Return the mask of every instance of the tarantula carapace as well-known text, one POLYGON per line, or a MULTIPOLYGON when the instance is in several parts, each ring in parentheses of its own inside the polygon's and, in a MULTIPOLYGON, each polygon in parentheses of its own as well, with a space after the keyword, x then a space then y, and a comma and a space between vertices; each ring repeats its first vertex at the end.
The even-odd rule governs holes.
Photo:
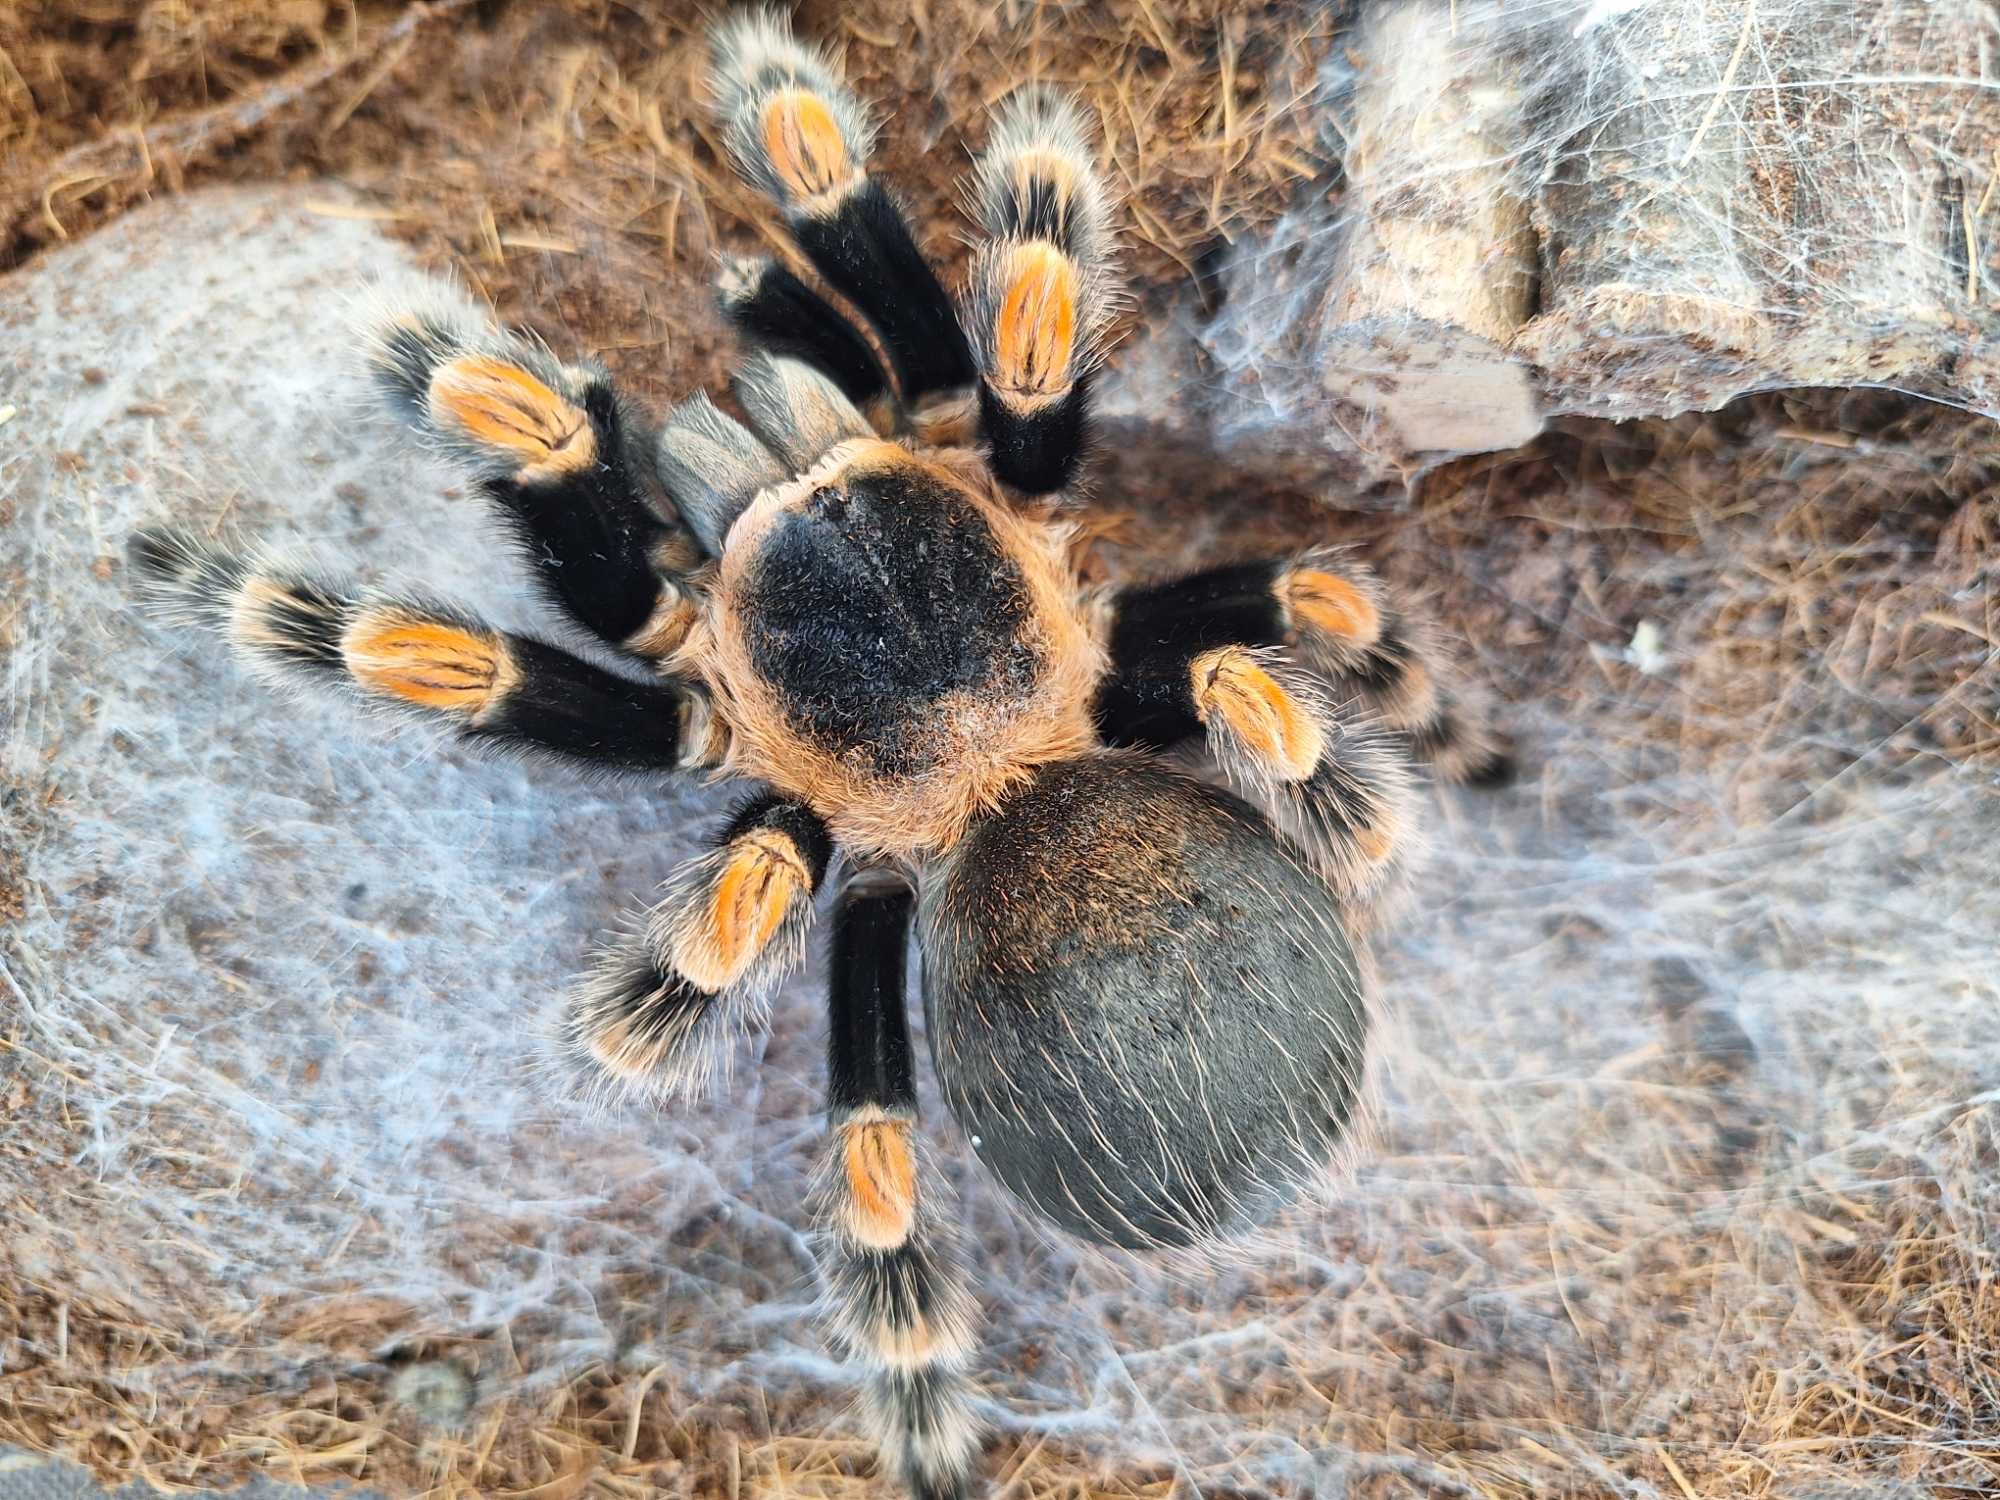
POLYGON ((664 1096, 701 1085, 773 980, 799 961, 817 898, 833 869, 828 1141, 815 1195, 828 1302, 838 1336, 869 1368, 869 1405, 886 1453, 919 1496, 962 1494, 979 1450, 968 1381, 973 1303, 954 1248, 947 1188, 919 1151, 904 986, 908 942, 919 948, 931 1057, 944 1096, 982 1162, 1025 1203, 1075 1235, 1128 1248, 1195 1245, 1258 1226, 1320 1173, 1353 1128, 1368 1034, 1356 940, 1404 848, 1411 755, 1462 781, 1495 777, 1505 761, 1430 630, 1343 553, 1264 558, 1098 598, 1079 586, 1065 514, 1084 447, 1091 380, 1114 299, 1108 208, 1078 107, 1044 88, 1016 93, 995 122, 969 198, 982 230, 961 315, 931 273, 891 195, 866 171, 873 127, 828 56, 796 44, 782 21, 756 13, 723 24, 712 57, 714 107, 737 165, 780 206, 803 260, 731 265, 721 297, 755 351, 732 386, 736 415, 696 394, 654 431, 594 365, 562 363, 538 344, 435 311, 394 318, 370 344, 373 374, 388 402, 473 473, 555 607, 638 669, 609 672, 547 642, 493 629, 458 609, 220 550, 180 530, 142 533, 133 554, 155 588, 215 622, 247 665, 277 680, 324 683, 483 743, 632 774, 734 774, 764 785, 571 997, 562 1040, 584 1067, 664 1096), (1161 757, 1205 758, 1234 793, 1161 757))

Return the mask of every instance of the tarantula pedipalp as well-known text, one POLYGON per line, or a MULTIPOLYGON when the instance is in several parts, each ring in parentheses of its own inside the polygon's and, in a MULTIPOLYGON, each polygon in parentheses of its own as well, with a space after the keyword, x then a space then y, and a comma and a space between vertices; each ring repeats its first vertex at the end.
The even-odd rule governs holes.
POLYGON ((1071 1233, 1125 1247, 1187 1246, 1259 1225, 1312 1179, 1350 1131, 1368 1036, 1355 941, 1403 846, 1410 753, 1459 780, 1486 780, 1505 764, 1429 631, 1352 559, 1329 553, 1255 560, 1097 599, 1079 587, 1061 514, 1084 449, 1091 377, 1113 292, 1107 209, 1078 111, 1045 89, 1019 93, 997 121, 971 195, 982 230, 962 322, 867 163, 871 126, 831 64, 766 15, 726 22, 714 50, 716 107, 739 167, 777 199, 812 272, 867 323, 857 328, 808 280, 775 262, 731 267, 724 305, 755 344, 732 389, 741 420, 697 394, 654 433, 595 366, 563 363, 535 343, 434 311, 394 319, 371 344, 372 371, 388 401, 475 475, 556 608, 639 670, 620 674, 441 604, 220 550, 178 530, 144 532, 132 550, 154 588, 217 624, 250 667, 283 683, 320 683, 487 745, 624 773, 739 775, 765 785, 571 997, 565 1039, 587 1067, 662 1096, 702 1083, 762 992, 799 959, 818 895, 837 867, 830 974, 829 1135, 815 1195, 830 1308, 839 1335, 870 1368, 869 1403, 886 1452, 919 1496, 962 1494, 978 1452, 969 1388, 972 1299, 955 1255, 946 1187, 922 1162, 903 988, 908 943, 920 949, 932 1059, 945 1097, 983 1163, 1024 1202, 1071 1233), (1156 753, 1198 743, 1241 796, 1179 771, 1156 753))

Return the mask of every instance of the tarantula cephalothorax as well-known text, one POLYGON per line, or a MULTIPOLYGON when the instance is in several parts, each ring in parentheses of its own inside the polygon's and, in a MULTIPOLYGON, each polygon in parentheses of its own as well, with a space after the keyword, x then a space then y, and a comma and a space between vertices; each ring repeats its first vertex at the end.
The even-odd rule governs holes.
POLYGON ((983 1163, 1023 1201, 1075 1235, 1130 1248, 1191 1245, 1259 1225, 1319 1173, 1351 1130, 1368 1026, 1354 942, 1399 857, 1412 752, 1459 781, 1495 776, 1503 759, 1427 628, 1342 554, 1269 558, 1087 600, 1072 569, 1062 507, 1083 446, 1091 375, 1113 298, 1106 205, 1077 108, 1045 89, 1017 93, 995 123, 970 199, 983 231, 960 321, 888 193, 866 171, 872 126, 827 56, 795 44, 781 20, 749 14, 722 25, 712 61, 715 108, 740 169, 778 202, 820 288, 775 262, 731 266, 722 299, 755 352, 732 387, 741 421, 697 394, 654 432, 593 365, 563 364, 538 345, 441 313, 393 319, 370 346, 375 377, 392 405, 473 472, 557 609, 645 671, 616 674, 452 608, 218 550, 180 531, 142 533, 133 554, 155 588, 217 624, 247 665, 282 682, 321 682, 483 743, 623 772, 736 774, 765 784, 571 998, 565 1047, 603 1075, 667 1096, 701 1084, 773 978, 798 961, 816 897, 840 853, 830 972, 829 1138, 815 1196, 829 1309, 840 1339, 871 1368, 868 1405, 886 1452, 920 1496, 962 1494, 979 1448, 967 1380, 973 1302, 953 1249, 947 1188, 919 1153, 903 984, 914 926, 933 1063, 945 1097, 983 1163), (1205 753, 1240 796, 1170 767, 1156 752, 1183 745, 1205 753))

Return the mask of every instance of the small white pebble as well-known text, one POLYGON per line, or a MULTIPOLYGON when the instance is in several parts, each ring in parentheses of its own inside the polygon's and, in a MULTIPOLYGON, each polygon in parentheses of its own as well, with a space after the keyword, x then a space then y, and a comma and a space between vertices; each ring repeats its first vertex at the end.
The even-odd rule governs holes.
POLYGON ((17 415, 18 407, 12 404, 0 406, 0 426, 5 424, 17 415))
POLYGON ((1625 653, 1625 659, 1644 674, 1654 675, 1665 667, 1668 659, 1664 650, 1664 636, 1659 626, 1651 620, 1641 620, 1634 629, 1631 641, 1625 653))

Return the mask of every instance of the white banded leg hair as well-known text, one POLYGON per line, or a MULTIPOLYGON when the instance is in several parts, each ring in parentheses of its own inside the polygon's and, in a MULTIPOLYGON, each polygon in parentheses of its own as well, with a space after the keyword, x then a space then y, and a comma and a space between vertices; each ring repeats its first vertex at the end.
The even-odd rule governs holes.
POLYGON ((819 1256, 828 1322, 850 1358, 867 1370, 863 1404, 880 1448, 917 1500, 961 1500, 968 1492, 981 1441, 966 1369, 972 1351, 975 1305, 950 1234, 953 1196, 920 1149, 903 987, 913 900, 908 888, 863 875, 842 893, 836 916, 830 980, 829 1136, 815 1176, 814 1205, 821 1226, 819 1256))

